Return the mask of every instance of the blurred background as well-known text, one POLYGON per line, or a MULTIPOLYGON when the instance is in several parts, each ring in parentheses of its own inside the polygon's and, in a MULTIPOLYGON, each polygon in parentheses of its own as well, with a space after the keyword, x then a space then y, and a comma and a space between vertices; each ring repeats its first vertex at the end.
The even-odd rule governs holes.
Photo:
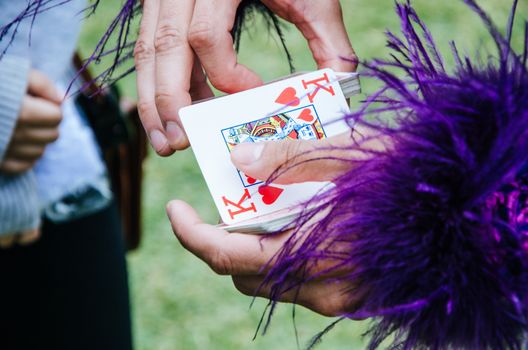
MULTIPOLYGON (((295 309, 296 314, 294 323, 291 305, 279 305, 267 334, 253 337, 266 304, 265 300, 258 300, 251 306, 252 298, 241 295, 234 289, 230 278, 213 275, 207 266, 182 248, 172 234, 165 212, 165 205, 170 199, 177 198, 187 201, 201 213, 206 221, 216 224, 218 216, 191 150, 187 150, 163 159, 150 152, 145 167, 143 214, 143 240, 139 249, 128 254, 135 345, 138 350, 192 349, 297 349, 295 326, 301 348, 318 332, 331 323, 332 319, 322 317, 299 307, 295 309)), ((421 17, 429 26, 447 62, 452 63, 448 43, 455 39, 462 55, 481 52, 484 62, 488 59, 488 53, 494 53, 491 41, 480 21, 460 0, 433 1, 429 0, 413 0, 414 4, 421 17)), ((354 47, 361 60, 367 60, 377 57, 388 57, 384 33, 387 29, 398 33, 399 22, 394 12, 394 0, 342 0, 342 4, 347 28, 354 47)), ((274 33, 267 34, 257 17, 253 26, 243 35, 239 60, 258 72, 266 81, 289 74, 287 61, 274 33)), ((369 323, 347 321, 339 324, 325 337, 318 349, 363 349, 366 343, 362 337, 369 323)), ((81 42, 81 52, 87 56, 121 6, 121 1, 102 1, 97 13, 86 21, 81 42)), ((313 70, 315 67, 304 40, 292 26, 285 25, 285 37, 297 70, 313 70)), ((485 8, 502 30, 506 26, 511 0, 479 0, 480 4, 485 8)), ((522 44, 523 21, 528 13, 528 1, 521 0, 516 25, 515 47, 520 48, 522 44)), ((131 75, 118 83, 125 95, 135 98, 135 75, 131 75)), ((363 97, 376 89, 376 83, 363 78, 363 97)), ((96 72, 104 67, 94 67, 96 72)), ((352 109, 359 102, 353 101, 352 109)))

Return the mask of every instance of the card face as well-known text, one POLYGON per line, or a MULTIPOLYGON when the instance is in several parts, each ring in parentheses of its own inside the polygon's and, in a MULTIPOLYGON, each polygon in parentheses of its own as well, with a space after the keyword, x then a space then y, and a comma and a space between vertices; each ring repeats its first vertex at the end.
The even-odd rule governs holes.
POLYGON ((240 143, 272 142, 285 139, 316 140, 335 135, 347 130, 348 126, 340 119, 349 112, 348 105, 333 70, 325 69, 291 78, 239 93, 218 98, 180 109, 180 117, 207 184, 223 221, 227 224, 233 224, 295 206, 310 198, 329 184, 312 182, 289 185, 266 184, 260 179, 254 179, 241 172, 231 163, 230 152, 240 143))
MULTIPOLYGON (((313 140, 322 139, 326 137, 315 107, 314 104, 279 113, 275 115, 248 122, 221 130, 226 145, 230 153, 239 143, 254 143, 287 139, 296 140, 313 140)), ((264 183, 250 177, 237 170, 241 181, 244 187, 255 186, 264 183)))

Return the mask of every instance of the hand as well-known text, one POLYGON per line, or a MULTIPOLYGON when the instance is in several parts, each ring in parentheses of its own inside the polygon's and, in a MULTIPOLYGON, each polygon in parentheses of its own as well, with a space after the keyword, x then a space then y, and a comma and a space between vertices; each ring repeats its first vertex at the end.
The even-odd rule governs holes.
MULTIPOLYGON (((277 253, 294 232, 290 231, 264 238, 252 235, 226 232, 214 226, 203 223, 196 211, 184 202, 175 200, 167 205, 167 212, 176 236, 183 246, 205 262, 218 274, 231 275, 237 289, 247 295, 269 297, 270 290, 268 286, 262 284, 267 271, 277 253)), ((285 184, 308 181, 331 181, 349 169, 352 159, 356 160, 365 157, 365 152, 351 150, 349 146, 352 139, 348 133, 336 137, 319 141, 291 141, 269 142, 258 144, 243 144, 236 147, 232 154, 232 161, 238 168, 253 177, 265 180, 279 167, 285 164, 298 166, 286 167, 284 172, 279 171, 278 176, 274 182, 285 184)), ((337 270, 330 275, 322 274, 316 279, 303 285, 299 291, 293 290, 280 296, 280 300, 286 302, 295 302, 323 315, 333 316, 354 310, 363 296, 351 296, 345 293, 353 286, 335 282, 336 273, 348 273, 337 270)), ((387 145, 384 139, 376 137, 370 130, 365 129, 360 132, 356 132, 353 139, 360 144, 362 150, 377 151, 384 149, 387 145)), ((332 262, 317 262, 311 274, 317 274, 328 269, 332 262)))
POLYGON ((23 246, 28 245, 38 240, 40 236, 40 228, 27 231, 17 234, 9 234, 0 236, 0 249, 5 249, 10 248, 18 243, 23 246))
MULTIPOLYGON (((213 96, 207 78, 215 88, 228 93, 232 93, 261 85, 262 81, 255 72, 238 63, 230 32, 241 0, 145 0, 143 4, 143 15, 138 39, 135 50, 135 61, 137 74, 139 102, 138 107, 143 125, 156 152, 163 156, 167 156, 178 150, 186 148, 189 144, 178 116, 179 109, 190 104, 192 100, 198 100, 213 96)), ((278 15, 297 26, 307 40, 315 60, 320 68, 329 67, 339 71, 353 71, 356 67, 355 63, 341 58, 356 59, 343 23, 339 0, 305 0, 301 1, 281 0, 263 0, 264 4, 278 15)))
POLYGON ((0 171, 9 174, 17 174, 22 173, 32 168, 35 163, 43 154, 46 146, 58 138, 58 126, 62 118, 61 105, 62 97, 56 89, 52 82, 43 74, 35 70, 30 72, 27 94, 24 96, 19 116, 9 145, 4 158, 0 165, 0 171))
MULTIPOLYGON (((263 239, 259 236, 236 233, 229 233, 218 228, 204 223, 193 208, 184 202, 175 199, 168 204, 167 211, 174 231, 181 244, 189 251, 208 264, 215 273, 222 275, 230 275, 236 288, 242 293, 249 296, 269 297, 270 291, 268 286, 262 286, 267 271, 266 267, 288 239, 293 232, 289 231, 263 239)), ((323 315, 330 316, 338 315, 344 311, 353 309, 356 303, 343 293, 346 287, 335 283, 327 283, 327 276, 321 276, 318 280, 302 286, 299 292, 293 290, 280 296, 280 301, 297 303, 323 315)), ((320 270, 326 268, 319 265, 320 270)))

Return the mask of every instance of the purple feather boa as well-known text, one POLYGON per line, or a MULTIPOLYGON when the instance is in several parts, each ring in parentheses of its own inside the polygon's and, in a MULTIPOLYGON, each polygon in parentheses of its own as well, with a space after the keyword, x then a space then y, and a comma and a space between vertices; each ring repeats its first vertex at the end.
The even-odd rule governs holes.
MULTIPOLYGON (((271 288, 271 306, 267 321, 281 295, 321 276, 312 266, 333 265, 323 273, 335 273, 333 279, 355 287, 342 291, 352 299, 356 296, 365 296, 355 310, 343 314, 341 319, 362 319, 372 316, 369 349, 378 349, 383 341, 390 341, 390 349, 525 349, 528 326, 528 111, 527 33, 524 51, 519 55, 510 46, 516 3, 515 0, 506 36, 502 36, 492 22, 473 0, 464 1, 481 17, 498 47, 498 58, 482 64, 458 55, 456 45, 452 45, 457 64, 453 74, 447 71, 431 35, 409 2, 396 4, 397 14, 401 18, 403 38, 388 32, 388 45, 393 51, 392 60, 379 60, 366 64, 368 75, 382 82, 384 87, 369 100, 361 111, 347 117, 351 125, 364 124, 391 138, 393 147, 353 162, 351 170, 336 180, 336 188, 315 198, 308 205, 325 203, 319 209, 304 211, 294 233, 274 259, 264 283, 271 288), (328 213, 314 223, 312 218, 322 213, 328 213)), ((315 344, 334 324, 315 338, 311 345, 315 344)), ((349 149, 357 151, 362 149, 356 144, 349 149)))

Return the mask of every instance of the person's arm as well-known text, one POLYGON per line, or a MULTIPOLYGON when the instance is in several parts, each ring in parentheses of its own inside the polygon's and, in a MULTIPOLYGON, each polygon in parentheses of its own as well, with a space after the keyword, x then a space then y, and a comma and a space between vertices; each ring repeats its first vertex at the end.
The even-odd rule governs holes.
POLYGON ((36 161, 41 157, 47 144, 54 141, 58 136, 58 126, 62 117, 60 108, 61 98, 54 86, 42 73, 30 69, 30 62, 25 58, 6 55, 0 61, 0 237, 0 247, 10 245, 15 238, 22 243, 38 235, 38 229, 40 221, 40 212, 38 204, 37 187, 31 169, 36 161))
MULTIPOLYGON (((34 175, 29 171, 16 176, 0 171, 0 236, 9 235, 37 228, 40 222, 40 216, 38 208, 37 190, 34 175)), ((27 88, 30 65, 29 60, 19 57, 5 55, 0 61, 0 164, 3 164, 15 128, 24 96, 27 88)))
POLYGON ((14 130, 16 125, 19 113, 25 93, 27 89, 30 66, 29 60, 21 57, 6 55, 0 59, 0 162, 3 161, 14 130))

